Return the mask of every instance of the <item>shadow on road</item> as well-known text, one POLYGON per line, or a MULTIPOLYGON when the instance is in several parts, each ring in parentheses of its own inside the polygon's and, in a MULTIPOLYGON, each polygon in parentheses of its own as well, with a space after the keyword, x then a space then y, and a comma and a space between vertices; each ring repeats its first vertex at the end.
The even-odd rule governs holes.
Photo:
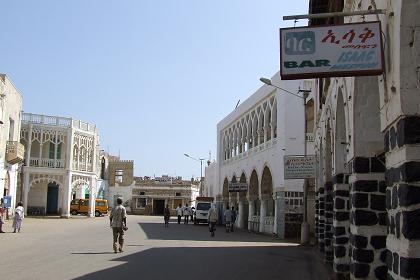
POLYGON ((208 225, 204 224, 196 225, 190 224, 186 225, 184 224, 170 223, 169 227, 165 228, 163 224, 157 223, 147 223, 141 222, 139 225, 146 235, 148 239, 161 240, 181 240, 204 241, 208 241, 251 242, 285 242, 270 236, 252 233, 242 230, 235 230, 234 232, 226 233, 224 225, 216 227, 215 237, 211 237, 210 234, 208 225))
POLYGON ((75 252, 70 254, 79 255, 93 255, 108 254, 114 254, 114 252, 75 252))
POLYGON ((231 280, 262 279, 308 279, 319 280, 329 279, 321 263, 315 261, 313 249, 301 247, 283 247, 277 246, 253 247, 187 247, 153 248, 130 255, 125 255, 111 260, 124 263, 123 264, 79 277, 78 280, 107 279, 151 279, 155 280, 166 279, 190 279, 197 278, 201 280, 227 279, 231 280))

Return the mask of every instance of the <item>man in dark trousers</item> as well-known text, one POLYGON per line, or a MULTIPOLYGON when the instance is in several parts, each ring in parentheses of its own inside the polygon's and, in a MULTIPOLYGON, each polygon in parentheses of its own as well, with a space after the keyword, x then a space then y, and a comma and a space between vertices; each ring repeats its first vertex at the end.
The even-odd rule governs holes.
POLYGON ((121 198, 117 198, 117 206, 111 211, 110 218, 110 226, 112 227, 113 235, 113 247, 114 253, 121 252, 123 252, 124 236, 124 232, 127 228, 126 223, 126 210, 124 206, 122 204, 122 200, 121 198))

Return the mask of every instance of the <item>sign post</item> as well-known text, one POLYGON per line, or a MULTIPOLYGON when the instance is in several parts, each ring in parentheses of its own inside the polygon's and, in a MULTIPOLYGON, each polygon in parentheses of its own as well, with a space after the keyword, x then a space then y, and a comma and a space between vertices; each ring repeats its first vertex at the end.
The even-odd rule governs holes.
POLYGON ((357 76, 379 75, 383 73, 384 69, 384 62, 381 25, 379 21, 372 22, 352 23, 348 24, 314 27, 280 28, 280 72, 282 80, 288 80, 310 78, 357 76))

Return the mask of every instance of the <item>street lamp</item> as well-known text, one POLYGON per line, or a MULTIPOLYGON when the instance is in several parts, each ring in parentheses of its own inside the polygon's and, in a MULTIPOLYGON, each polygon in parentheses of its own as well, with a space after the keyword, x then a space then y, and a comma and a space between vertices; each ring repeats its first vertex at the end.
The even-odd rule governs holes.
POLYGON ((200 186, 199 195, 202 196, 202 164, 203 160, 206 160, 203 158, 196 158, 192 156, 191 156, 188 154, 184 153, 184 157, 185 156, 192 159, 196 161, 199 161, 200 163, 200 186))
MULTIPOLYGON (((306 133, 307 128, 306 111, 306 99, 311 91, 312 90, 300 89, 299 88, 298 92, 303 94, 300 95, 279 87, 273 84, 271 80, 266 78, 260 78, 260 81, 267 85, 268 85, 300 98, 303 100, 303 104, 304 108, 303 112, 304 114, 304 156, 307 156, 306 133)), ((303 210, 303 221, 301 227, 301 244, 307 244, 309 241, 309 225, 307 221, 307 205, 308 185, 308 181, 305 177, 303 187, 304 191, 303 204, 304 209, 303 210)))

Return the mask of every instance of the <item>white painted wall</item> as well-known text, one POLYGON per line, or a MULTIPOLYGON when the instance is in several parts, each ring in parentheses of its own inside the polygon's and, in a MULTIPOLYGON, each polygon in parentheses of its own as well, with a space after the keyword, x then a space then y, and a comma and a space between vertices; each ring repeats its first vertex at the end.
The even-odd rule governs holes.
POLYGON ((23 98, 6 74, 0 74, 0 119, 3 123, 0 130, 0 197, 3 197, 7 173, 9 170, 9 191, 8 195, 12 196, 12 203, 10 213, 13 213, 13 210, 17 202, 15 197, 17 189, 18 164, 10 165, 5 160, 6 145, 8 140, 20 142, 20 137, 21 115, 23 98), (11 128, 10 121, 11 119, 14 125, 11 128), (10 139, 8 138, 10 133, 10 139))

